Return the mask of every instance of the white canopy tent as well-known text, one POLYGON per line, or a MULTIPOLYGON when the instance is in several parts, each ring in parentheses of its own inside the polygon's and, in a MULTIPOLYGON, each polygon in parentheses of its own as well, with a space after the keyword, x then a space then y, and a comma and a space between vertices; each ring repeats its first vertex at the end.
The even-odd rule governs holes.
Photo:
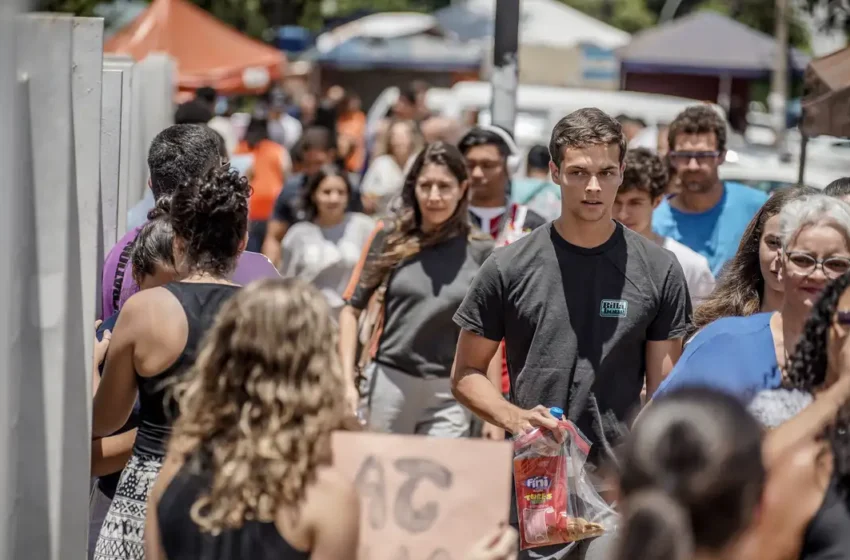
MULTIPOLYGON (((557 0, 523 0, 521 5, 519 66, 521 83, 560 86, 582 86, 616 90, 619 84, 619 69, 614 50, 628 44, 631 38, 630 34, 596 19, 557 0)), ((488 54, 492 44, 496 0, 464 0, 434 13, 443 28, 453 32, 462 40, 485 42, 488 54)), ((482 71, 486 77, 492 63, 492 56, 485 54, 482 71)))

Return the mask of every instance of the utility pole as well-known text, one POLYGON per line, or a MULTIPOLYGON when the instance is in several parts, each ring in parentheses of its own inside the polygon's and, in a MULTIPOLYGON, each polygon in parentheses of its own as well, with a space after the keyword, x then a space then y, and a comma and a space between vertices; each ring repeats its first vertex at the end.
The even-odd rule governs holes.
POLYGON ((774 128, 776 135, 775 146, 780 152, 781 156, 786 149, 786 129, 789 67, 788 69, 789 35, 788 20, 789 0, 776 0, 775 7, 775 39, 776 43, 770 96, 768 100, 774 123, 774 128))
POLYGON ((493 66, 491 77, 492 90, 491 109, 491 123, 503 128, 513 134, 516 114, 516 94, 518 82, 518 43, 520 12, 520 0, 496 0, 496 7, 494 31, 493 66))

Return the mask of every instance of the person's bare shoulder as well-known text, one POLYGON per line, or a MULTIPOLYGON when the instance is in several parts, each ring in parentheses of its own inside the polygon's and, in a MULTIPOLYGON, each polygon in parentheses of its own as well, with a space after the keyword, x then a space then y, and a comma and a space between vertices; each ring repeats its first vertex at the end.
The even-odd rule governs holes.
POLYGON ((332 467, 321 467, 317 473, 316 480, 308 492, 307 499, 310 500, 317 499, 320 504, 335 503, 342 507, 349 507, 353 504, 359 504, 359 500, 357 492, 353 482, 344 477, 338 470, 332 467))
MULTIPOLYGON (((126 319, 125 324, 131 324, 134 334, 137 372, 142 376, 158 374, 171 364, 178 357, 185 347, 188 336, 188 322, 179 300, 169 291, 161 286, 141 291, 129 298, 122 309, 118 320, 126 319)), ((118 324, 115 331, 122 327, 118 324)))

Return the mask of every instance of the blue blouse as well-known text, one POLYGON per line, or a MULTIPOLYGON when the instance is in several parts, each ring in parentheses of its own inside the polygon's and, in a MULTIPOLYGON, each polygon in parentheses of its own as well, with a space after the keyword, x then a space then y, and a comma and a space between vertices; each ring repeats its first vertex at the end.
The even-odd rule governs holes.
POLYGON ((759 391, 778 388, 781 383, 781 372, 777 362, 773 337, 770 327, 771 313, 760 313, 751 316, 722 318, 710 324, 697 334, 687 346, 682 356, 672 371, 662 383, 652 398, 658 398, 678 388, 697 386, 709 387, 730 393, 748 403, 759 391))

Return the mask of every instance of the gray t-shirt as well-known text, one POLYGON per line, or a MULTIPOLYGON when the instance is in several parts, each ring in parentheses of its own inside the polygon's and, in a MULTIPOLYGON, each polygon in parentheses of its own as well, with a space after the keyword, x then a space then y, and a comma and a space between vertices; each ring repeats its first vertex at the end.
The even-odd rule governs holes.
POLYGON ((311 222, 299 222, 290 227, 282 242, 282 261, 280 270, 283 277, 297 277, 309 282, 322 291, 334 311, 341 309, 344 304, 342 296, 353 270, 359 259, 363 248, 375 226, 374 220, 365 215, 353 212, 347 213, 342 223, 332 227, 323 228, 311 222))
POLYGON ((593 444, 591 461, 611 456, 611 449, 625 432, 624 421, 638 407, 645 376, 645 343, 684 337, 691 315, 691 305, 683 270, 673 254, 619 224, 610 239, 596 248, 581 248, 565 241, 550 222, 510 245, 496 250, 485 262, 453 320, 463 329, 495 341, 505 340, 512 403, 527 410, 537 405, 562 407, 593 444))
MULTIPOLYGON (((426 378, 449 377, 460 329, 451 319, 461 303, 481 264, 491 252, 494 244, 490 238, 478 239, 459 236, 427 248, 403 262, 391 273, 385 300, 385 320, 375 360, 414 376, 426 378)), ((358 309, 365 309, 376 287, 366 285, 361 279, 351 278, 349 304, 358 309)), ((367 269, 381 253, 391 228, 387 227, 377 233, 362 264, 356 268, 357 272, 367 269)))

